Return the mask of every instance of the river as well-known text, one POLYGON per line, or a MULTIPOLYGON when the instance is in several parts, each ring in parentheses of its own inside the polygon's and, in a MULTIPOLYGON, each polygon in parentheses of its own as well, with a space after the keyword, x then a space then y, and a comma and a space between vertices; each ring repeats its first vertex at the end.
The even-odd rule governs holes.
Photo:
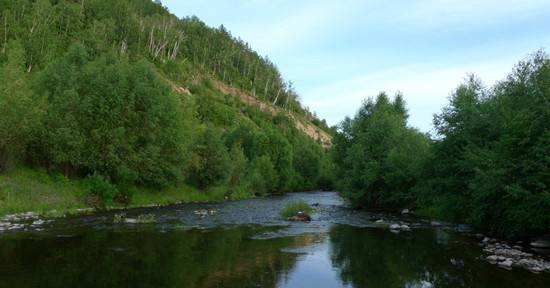
POLYGON ((125 212, 127 219, 135 219, 140 215, 153 214, 156 222, 147 224, 129 223, 114 223, 115 214, 120 212, 104 212, 81 216, 60 218, 37 227, 30 227, 8 232, 0 233, 0 287, 274 287, 522 287, 550 287, 550 274, 534 274, 522 269, 505 270, 483 260, 479 240, 471 233, 463 231, 452 225, 432 226, 429 222, 409 216, 386 215, 353 210, 346 206, 335 192, 309 192, 231 202, 181 205, 134 209, 125 212), (288 222, 280 218, 278 211, 288 203, 301 198, 317 207, 311 222, 288 222), (413 230, 395 233, 376 223, 378 219, 393 223, 407 223, 413 230))

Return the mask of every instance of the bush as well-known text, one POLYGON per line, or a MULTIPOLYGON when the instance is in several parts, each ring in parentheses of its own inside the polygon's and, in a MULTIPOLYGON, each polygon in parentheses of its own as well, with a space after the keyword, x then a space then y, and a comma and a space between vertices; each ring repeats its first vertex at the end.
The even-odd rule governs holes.
POLYGON ((107 204, 112 203, 113 199, 119 194, 118 190, 115 185, 111 184, 108 179, 98 174, 94 174, 91 176, 89 176, 90 182, 90 191, 89 195, 94 195, 98 197, 101 201, 103 206, 107 204))
POLYGON ((309 204, 308 204, 303 200, 299 200, 294 202, 293 202, 286 205, 280 212, 281 217, 285 218, 285 219, 296 215, 300 212, 308 216, 315 211, 314 210, 309 204))

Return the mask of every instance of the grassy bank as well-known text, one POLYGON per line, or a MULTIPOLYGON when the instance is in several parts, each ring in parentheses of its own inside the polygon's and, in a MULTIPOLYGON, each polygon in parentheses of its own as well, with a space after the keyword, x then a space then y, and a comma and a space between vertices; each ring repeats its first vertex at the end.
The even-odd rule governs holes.
MULTIPOLYGON (((43 171, 26 168, 18 168, 0 175, 0 216, 31 211, 48 216, 57 216, 75 212, 78 209, 87 208, 86 199, 90 189, 89 179, 71 179, 59 174, 51 175, 43 171)), ((144 188, 137 188, 128 207, 137 207, 155 204, 165 205, 184 202, 209 201, 223 200, 228 187, 222 186, 212 187, 204 191, 182 184, 176 187, 170 187, 160 190, 156 190, 144 188)), ((233 194, 233 199, 240 199, 253 196, 243 191, 239 190, 233 194)), ((124 208, 116 204, 108 208, 124 208)))

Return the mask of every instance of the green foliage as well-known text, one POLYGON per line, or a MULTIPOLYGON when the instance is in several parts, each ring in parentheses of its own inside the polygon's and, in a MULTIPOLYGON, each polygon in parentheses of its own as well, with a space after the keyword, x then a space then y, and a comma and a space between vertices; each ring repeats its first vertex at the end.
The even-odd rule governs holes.
POLYGON ((0 157, 0 172, 4 171, 16 161, 20 159, 24 154, 28 144, 32 139, 39 125, 43 110, 42 102, 33 95, 28 83, 28 77, 24 71, 24 53, 23 49, 18 41, 11 41, 7 51, 7 62, 4 66, 0 66, 0 157))
POLYGON ((244 154, 242 149, 239 144, 234 144, 229 152, 229 157, 231 164, 231 170, 228 185, 230 189, 229 194, 233 194, 234 190, 238 189, 238 187, 242 185, 246 176, 248 165, 248 161, 244 154))
POLYGON ((428 207, 443 207, 444 215, 454 221, 464 221, 497 234, 508 237, 548 231, 550 227, 550 195, 547 190, 550 185, 550 134, 547 129, 550 118, 550 63, 547 55, 538 53, 530 59, 518 64, 511 75, 492 89, 484 89, 479 80, 473 77, 454 92, 449 105, 436 117, 434 123, 441 139, 435 142, 433 148, 433 156, 428 166, 422 185, 418 188, 422 205, 428 207))
POLYGON ((255 194, 281 193, 294 190, 307 190, 331 186, 330 159, 324 149, 297 129, 293 118, 316 123, 328 130, 325 123, 301 106, 291 83, 286 83, 270 60, 257 54, 243 41, 232 36, 224 27, 210 28, 195 17, 179 19, 160 5, 148 0, 89 0, 85 1, 7 0, 0 3, 0 21, 5 29, 0 29, 0 159, 0 173, 11 166, 26 165, 78 181, 89 175, 101 175, 85 181, 107 204, 149 203, 155 199, 164 203, 185 200, 200 200, 248 197, 255 194), (284 111, 275 115, 242 102, 239 98, 219 91, 221 81, 284 111))
POLYGON ((308 203, 303 200, 297 200, 299 201, 292 202, 286 205, 280 212, 281 217, 285 218, 285 219, 296 215, 300 212, 306 215, 309 215, 314 212, 314 210, 308 203))
POLYGON ((277 192, 278 176, 273 164, 268 156, 261 156, 253 160, 248 174, 251 189, 257 194, 261 195, 265 195, 271 193, 277 192))
POLYGON ((401 95, 397 95, 394 101, 390 101, 385 94, 381 93, 375 100, 369 99, 362 106, 354 119, 347 119, 340 125, 341 133, 335 140, 333 155, 335 161, 338 165, 338 185, 345 197, 357 206, 364 206, 387 209, 394 209, 411 203, 414 199, 410 191, 419 179, 421 168, 429 150, 429 142, 426 136, 406 126, 407 115, 401 95))
POLYGON ((112 55, 89 62, 85 49, 79 45, 75 45, 58 61, 52 64, 41 74, 37 90, 45 94, 49 100, 49 108, 45 116, 44 127, 43 149, 54 166, 61 167, 68 174, 87 172, 97 172, 117 180, 133 174, 137 183, 150 184, 159 186, 166 185, 182 175, 184 131, 182 125, 182 115, 178 109, 178 101, 166 85, 160 82, 148 64, 143 62, 129 64, 112 55))
POLYGON ((90 195, 95 195, 101 199, 103 205, 107 205, 112 203, 115 196, 119 193, 117 188, 106 178, 97 174, 89 176, 90 188, 90 192, 89 190, 90 195))
POLYGON ((337 169, 338 184, 344 194, 354 205, 393 209, 416 205, 420 215, 439 217, 458 222, 464 222, 498 235, 508 237, 522 236, 546 232, 550 227, 550 195, 547 190, 550 185, 550 134, 547 129, 550 118, 550 62, 546 54, 539 52, 530 59, 518 64, 511 75, 491 89, 486 89, 476 77, 471 77, 454 91, 447 107, 435 117, 434 123, 438 137, 432 140, 412 129, 406 127, 406 112, 402 99, 398 97, 391 103, 383 93, 375 100, 367 100, 354 119, 343 120, 332 151, 337 169))
POLYGON ((205 188, 212 185, 225 184, 231 172, 231 164, 228 152, 222 140, 221 135, 217 129, 209 127, 202 134, 195 145, 193 155, 189 167, 189 181, 201 188, 205 188))

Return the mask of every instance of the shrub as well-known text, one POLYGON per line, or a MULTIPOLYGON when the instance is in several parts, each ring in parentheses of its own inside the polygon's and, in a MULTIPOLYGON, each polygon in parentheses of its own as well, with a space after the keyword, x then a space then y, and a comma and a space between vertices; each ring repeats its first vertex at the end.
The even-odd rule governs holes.
POLYGON ((108 179, 98 174, 94 174, 89 176, 90 182, 90 195, 98 196, 104 206, 106 204, 112 203, 113 199, 119 194, 117 189, 115 185, 111 184, 108 179))

